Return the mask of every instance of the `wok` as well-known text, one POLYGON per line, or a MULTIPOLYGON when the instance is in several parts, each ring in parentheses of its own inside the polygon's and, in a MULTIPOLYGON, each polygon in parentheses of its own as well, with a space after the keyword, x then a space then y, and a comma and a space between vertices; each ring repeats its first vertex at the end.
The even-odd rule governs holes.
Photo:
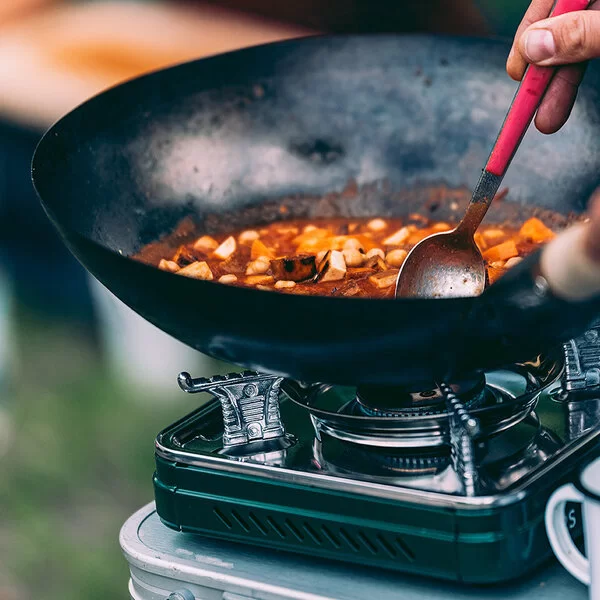
MULTIPOLYGON (((600 311, 594 303, 571 305, 543 295, 535 284, 536 257, 526 261, 477 299, 391 300, 295 296, 234 287, 172 275, 128 258, 145 244, 167 233, 185 216, 192 216, 206 233, 280 220, 282 199, 288 211, 285 217, 403 215, 416 209, 434 211, 437 219, 452 218, 442 189, 472 188, 516 87, 503 71, 509 45, 500 41, 448 37, 376 35, 310 38, 251 48, 173 67, 120 85, 86 102, 54 125, 41 141, 33 159, 33 181, 44 208, 77 259, 113 293, 149 321, 186 344, 224 361, 301 380, 349 384, 414 382, 528 358, 582 330, 600 311)), ((589 69, 571 120, 561 132, 549 138, 530 131, 506 180, 512 202, 498 202, 488 220, 525 218, 537 206, 564 215, 581 213, 600 178, 597 161, 600 150, 599 69, 593 64, 589 69)))

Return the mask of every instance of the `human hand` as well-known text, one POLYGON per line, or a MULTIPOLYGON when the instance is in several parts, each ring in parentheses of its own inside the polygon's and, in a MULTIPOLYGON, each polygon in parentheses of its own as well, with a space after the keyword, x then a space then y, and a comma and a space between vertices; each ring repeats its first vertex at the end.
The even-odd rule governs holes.
POLYGON ((547 18, 554 4, 554 0, 533 0, 518 29, 507 62, 507 72, 514 80, 521 80, 528 64, 535 64, 539 66, 552 66, 565 65, 558 71, 550 85, 538 110, 535 121, 536 127, 543 133, 549 134, 558 131, 568 119, 577 95, 577 90, 585 71, 587 60, 600 56, 600 0, 594 0, 587 11, 572 12, 557 17, 547 18))

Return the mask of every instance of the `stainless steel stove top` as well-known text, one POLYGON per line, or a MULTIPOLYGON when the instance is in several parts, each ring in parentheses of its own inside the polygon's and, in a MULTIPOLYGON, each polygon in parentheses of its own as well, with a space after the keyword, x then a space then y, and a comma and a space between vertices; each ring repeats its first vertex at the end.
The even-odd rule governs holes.
MULTIPOLYGON (((594 398, 571 400, 564 393, 563 361, 546 359, 535 364, 487 373, 484 380, 486 399, 465 413, 462 423, 472 422, 477 429, 476 435, 468 435, 468 429, 453 431, 453 415, 444 399, 436 405, 437 413, 429 403, 426 411, 383 417, 362 413, 358 401, 360 390, 325 385, 301 386, 285 381, 281 387, 276 425, 277 436, 243 443, 228 443, 223 438, 235 439, 235 433, 223 433, 221 404, 213 402, 194 413, 187 420, 159 435, 156 442, 156 453, 165 459, 213 469, 217 463, 226 471, 242 474, 255 472, 266 478, 282 481, 305 480, 309 485, 346 489, 398 499, 419 497, 424 504, 474 506, 509 503, 519 498, 524 489, 571 457, 573 452, 594 442, 600 435, 600 400, 594 398)), ((240 388, 254 384, 255 376, 250 374, 196 384, 202 386, 227 385, 237 381, 240 388)), ((263 381, 277 381, 276 377, 262 376, 263 381)), ((232 402, 225 394, 225 403, 232 402)))
MULTIPOLYGON (((160 434, 156 441, 155 495, 160 518, 171 528, 260 545, 471 582, 502 581, 528 572, 550 554, 543 523, 543 510, 549 494, 560 484, 575 477, 579 467, 600 451, 600 356, 597 329, 566 345, 564 352, 456 382, 413 390, 354 389, 325 385, 303 385, 270 375, 250 373, 196 380, 183 373, 179 385, 188 392, 208 392, 215 398, 160 434)), ((579 518, 573 536, 579 535, 579 518)))

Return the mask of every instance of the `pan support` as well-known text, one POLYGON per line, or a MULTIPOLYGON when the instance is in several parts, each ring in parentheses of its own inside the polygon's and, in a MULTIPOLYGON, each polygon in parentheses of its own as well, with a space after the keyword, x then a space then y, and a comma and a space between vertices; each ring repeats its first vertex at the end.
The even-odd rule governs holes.
POLYGON ((193 379, 188 373, 181 373, 178 378, 179 386, 187 393, 207 392, 220 401, 222 406, 224 430, 223 437, 223 445, 225 449, 252 443, 277 439, 285 436, 285 429, 281 419, 279 407, 279 393, 282 377, 249 371, 238 374, 193 379))
POLYGON ((569 438, 574 439, 596 426, 600 417, 600 324, 596 324, 582 335, 564 344, 565 369, 560 388, 553 393, 556 400, 564 402, 568 413, 569 438))

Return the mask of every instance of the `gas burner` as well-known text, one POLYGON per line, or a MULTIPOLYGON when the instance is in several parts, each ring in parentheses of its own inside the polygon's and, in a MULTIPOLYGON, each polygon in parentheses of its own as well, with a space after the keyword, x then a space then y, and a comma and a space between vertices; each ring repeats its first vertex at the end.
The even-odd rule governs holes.
MULTIPOLYGON (((414 416, 426 416, 443 414, 447 412, 446 398, 438 385, 432 383, 425 389, 419 389, 412 387, 370 386, 360 386, 356 392, 356 403, 352 408, 353 414, 380 417, 402 418, 414 416)), ((456 382, 450 385, 453 392, 460 398, 466 409, 473 409, 495 400, 490 397, 491 391, 486 386, 486 381, 483 373, 479 373, 473 377, 456 382)))
POLYGON ((282 387, 290 399, 308 410, 318 439, 323 435, 356 445, 383 448, 427 448, 451 445, 451 434, 457 435, 455 426, 451 426, 454 414, 452 406, 456 405, 465 424, 471 414, 477 422, 477 438, 488 438, 524 420, 533 410, 542 390, 560 375, 563 363, 559 358, 548 355, 531 362, 500 370, 477 374, 446 386, 446 395, 438 385, 424 391, 374 386, 355 388, 326 385, 313 386, 308 390, 296 387, 289 381, 282 387), (453 398, 448 402, 448 394, 453 398))
POLYGON ((317 459, 325 469, 356 475, 361 474, 377 477, 419 477, 433 475, 447 468, 451 463, 451 455, 450 448, 443 446, 428 449, 380 448, 343 442, 336 438, 323 435, 313 450, 317 459))

